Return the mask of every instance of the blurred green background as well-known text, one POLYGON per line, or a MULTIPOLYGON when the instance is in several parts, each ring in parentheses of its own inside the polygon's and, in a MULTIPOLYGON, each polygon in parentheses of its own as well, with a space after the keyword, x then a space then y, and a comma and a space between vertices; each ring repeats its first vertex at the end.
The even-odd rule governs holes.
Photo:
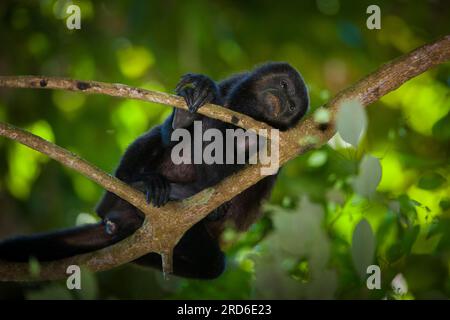
MULTIPOLYGON (((65 282, 39 283, 0 283, 0 298, 128 299, 175 298, 243 299, 250 298, 418 299, 450 297, 450 187, 449 183, 450 99, 450 64, 444 64, 416 78, 367 108, 368 127, 358 146, 353 148, 338 139, 291 162, 283 169, 270 202, 265 206, 266 216, 244 235, 228 229, 223 240, 228 257, 227 272, 215 281, 196 281, 181 279, 163 280, 160 273, 128 265, 97 274, 84 273, 83 290, 74 293, 65 289, 65 282), (366 285, 366 266, 374 263, 381 268, 381 290, 369 290, 366 285), (381 183, 376 177, 381 163, 381 183)), ((204 73, 218 80, 266 61, 287 61, 301 72, 309 87, 313 111, 336 93, 386 62, 449 32, 450 5, 449 1, 352 1, 328 0, 306 1, 121 1, 41 1, 0 1, 0 75, 37 74, 121 83, 171 93, 181 75, 187 72, 204 73), (81 30, 67 30, 65 8, 73 3, 81 7, 81 30), (368 30, 366 9, 372 3, 381 7, 381 30, 368 30)), ((113 171, 126 146, 140 134, 163 120, 171 111, 168 106, 60 91, 24 89, 0 89, 0 119, 29 130, 74 152, 109 172, 113 171)), ((103 190, 78 174, 14 142, 0 138, 0 237, 70 226, 95 219, 93 209, 103 190)))

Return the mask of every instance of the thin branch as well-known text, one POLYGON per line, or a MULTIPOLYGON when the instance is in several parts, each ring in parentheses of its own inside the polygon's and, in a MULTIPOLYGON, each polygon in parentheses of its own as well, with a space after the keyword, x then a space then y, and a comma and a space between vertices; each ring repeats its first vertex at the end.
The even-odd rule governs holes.
POLYGON ((150 215, 157 210, 148 206, 143 194, 115 177, 108 174, 88 162, 77 155, 46 140, 40 137, 7 123, 0 122, 0 135, 7 137, 46 155, 66 166, 80 173, 100 185, 107 190, 117 195, 128 202, 131 203, 145 213, 150 215))
MULTIPOLYGON (((143 89, 121 84, 116 84, 94 81, 86 81, 55 77, 35 76, 0 76, 0 87, 15 88, 23 88, 56 89, 87 93, 100 94, 163 104, 186 110, 187 106, 183 98, 170 94, 143 89)), ((260 129, 271 129, 271 126, 265 123, 257 121, 248 116, 214 104, 207 104, 201 107, 198 112, 203 115, 236 125, 245 129, 253 129, 257 131, 260 129)))
MULTIPOLYGON (((145 212, 148 216, 142 227, 130 237, 114 245, 98 251, 61 260, 42 264, 40 279, 55 279, 64 277, 67 266, 72 264, 85 265, 93 271, 106 270, 133 260, 151 251, 167 254, 172 250, 185 231, 221 204, 229 200, 264 177, 260 174, 261 165, 252 165, 227 178, 212 188, 206 189, 190 198, 180 202, 171 202, 159 210, 142 207, 142 194, 132 198, 125 198, 129 189, 106 174, 97 176, 92 176, 98 169, 84 161, 82 165, 74 165, 70 166, 99 184, 106 189, 114 192, 145 212), (108 185, 109 181, 116 186, 108 185)), ((419 48, 381 67, 381 68, 340 93, 325 106, 330 112, 333 120, 325 130, 310 117, 291 130, 280 133, 280 165, 312 148, 322 145, 335 134, 334 119, 339 106, 345 101, 357 99, 364 105, 372 103, 410 79, 435 66, 450 60, 450 35, 437 41, 419 48), (311 144, 305 137, 316 137, 316 142, 311 144)), ((18 281, 31 279, 28 269, 28 264, 3 262, 0 265, 0 280, 11 280, 18 281)), ((16 128, 2 124, 0 133, 20 142, 27 141, 29 133, 20 130, 20 135, 16 135, 16 128)), ((30 143, 31 147, 50 156, 56 160, 64 163, 61 158, 67 155, 63 152, 56 156, 50 143, 45 144, 47 149, 40 145, 40 139, 37 144, 30 143)), ((166 256, 165 260, 170 270, 172 260, 166 256)), ((79 162, 79 158, 73 155, 70 161, 79 162)), ((166 104, 174 105, 173 100, 166 104)), ((13 86, 13 82, 8 82, 9 86, 13 86)), ((57 147, 59 152, 64 149, 57 147)))

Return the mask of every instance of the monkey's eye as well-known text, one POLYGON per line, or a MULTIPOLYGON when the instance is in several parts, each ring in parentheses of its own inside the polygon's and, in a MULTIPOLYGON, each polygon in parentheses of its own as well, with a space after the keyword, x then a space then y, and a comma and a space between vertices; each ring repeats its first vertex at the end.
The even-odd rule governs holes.
POLYGON ((289 109, 290 111, 294 111, 296 107, 294 103, 290 103, 289 105, 289 109))
POLYGON ((286 81, 285 80, 281 80, 280 83, 281 89, 282 87, 285 91, 287 89, 288 85, 286 81))

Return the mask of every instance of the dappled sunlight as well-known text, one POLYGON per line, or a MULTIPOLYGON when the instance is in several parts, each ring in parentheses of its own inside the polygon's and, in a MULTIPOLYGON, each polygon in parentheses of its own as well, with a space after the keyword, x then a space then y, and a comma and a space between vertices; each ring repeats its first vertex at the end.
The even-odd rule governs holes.
MULTIPOLYGON (((9 165, 9 170, 7 178, 7 186, 10 192, 16 197, 21 199, 25 199, 28 197, 33 185, 33 183, 39 175, 41 165, 49 161, 48 157, 21 144, 13 144, 9 149, 8 155, 9 165)), ((26 129, 35 134, 49 141, 54 142, 55 138, 51 126, 44 120, 38 120, 38 121, 29 126, 26 129)))
POLYGON ((393 108, 402 108, 404 118, 411 127, 418 132, 425 135, 431 135, 433 125, 450 111, 450 99, 448 87, 437 81, 433 80, 429 74, 425 74, 406 83, 401 87, 395 91, 383 97, 381 101, 393 108))
POLYGON ((144 47, 136 46, 127 46, 122 48, 117 51, 117 57, 119 65, 121 71, 126 77, 134 79, 143 76, 148 70, 155 62, 155 59, 151 51, 144 47))

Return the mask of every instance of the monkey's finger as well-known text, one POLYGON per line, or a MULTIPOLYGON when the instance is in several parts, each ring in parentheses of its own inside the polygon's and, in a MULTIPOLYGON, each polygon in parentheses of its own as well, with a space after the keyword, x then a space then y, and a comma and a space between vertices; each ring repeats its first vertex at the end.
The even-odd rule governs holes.
POLYGON ((159 207, 159 194, 160 190, 159 183, 158 179, 153 179, 152 181, 152 185, 153 193, 152 202, 153 206, 158 207, 159 207))
POLYGON ((197 112, 198 109, 205 104, 206 100, 208 97, 208 93, 207 91, 203 91, 201 94, 195 101, 192 105, 191 107, 190 105, 189 111, 193 113, 196 112, 197 112))
POLYGON ((193 88, 189 88, 187 89, 186 90, 187 105, 190 110, 191 107, 194 103, 195 92, 193 88))
POLYGON ((149 205, 151 202, 151 197, 152 197, 150 184, 149 182, 149 178, 146 176, 144 176, 143 179, 145 190, 144 188, 146 199, 146 201, 149 205))
POLYGON ((154 206, 155 192, 155 187, 153 179, 152 179, 148 182, 149 198, 149 203, 152 203, 154 206))
POLYGON ((157 206, 159 207, 163 205, 163 200, 165 192, 165 179, 164 177, 160 177, 157 182, 158 190, 156 195, 157 199, 157 206))
POLYGON ((149 189, 147 189, 146 192, 146 200, 147 204, 150 204, 151 202, 151 193, 149 189))
POLYGON ((195 84, 195 88, 196 90, 199 94, 205 92, 209 92, 213 90, 215 85, 213 81, 210 79, 206 77, 202 77, 204 78, 200 78, 196 79, 195 84))
POLYGON ((153 204, 154 198, 154 186, 151 184, 149 184, 149 187, 147 193, 147 200, 148 204, 153 204))
POLYGON ((195 87, 193 89, 193 100, 195 101, 199 99, 199 97, 203 95, 208 89, 207 83, 206 82, 201 80, 197 80, 195 83, 195 87))
POLYGON ((177 85, 175 89, 177 93, 187 86, 193 87, 196 91, 202 91, 207 87, 209 87, 214 84, 209 78, 203 75, 199 74, 185 74, 181 79, 177 85))
POLYGON ((162 187, 160 197, 160 205, 162 206, 166 204, 167 192, 168 187, 167 186, 167 181, 168 180, 164 179, 162 181, 162 187))
POLYGON ((196 75, 189 73, 182 76, 181 79, 177 85, 175 89, 176 92, 181 91, 183 88, 185 86, 191 83, 192 83, 196 76, 196 75))
POLYGON ((165 178, 160 177, 162 178, 159 179, 159 183, 158 198, 158 207, 164 205, 164 200, 166 191, 165 178))
POLYGON ((170 197, 170 194, 171 188, 170 184, 167 180, 166 183, 167 184, 165 190, 164 200, 164 204, 165 204, 169 201, 170 197))
POLYGON ((211 86, 210 81, 205 80, 205 81, 200 82, 198 87, 194 91, 194 102, 192 105, 193 112, 197 111, 201 106, 207 102, 206 99, 207 99, 211 92, 211 86))
POLYGON ((217 89, 214 82, 208 78, 203 81, 201 85, 197 91, 198 92, 198 96, 204 96, 206 93, 206 97, 204 101, 204 104, 209 103, 214 100, 217 94, 218 94, 217 89))
POLYGON ((190 111, 191 107, 193 104, 193 89, 191 88, 186 88, 188 89, 184 89, 181 93, 180 91, 180 96, 182 96, 183 97, 185 101, 189 111, 190 111))

